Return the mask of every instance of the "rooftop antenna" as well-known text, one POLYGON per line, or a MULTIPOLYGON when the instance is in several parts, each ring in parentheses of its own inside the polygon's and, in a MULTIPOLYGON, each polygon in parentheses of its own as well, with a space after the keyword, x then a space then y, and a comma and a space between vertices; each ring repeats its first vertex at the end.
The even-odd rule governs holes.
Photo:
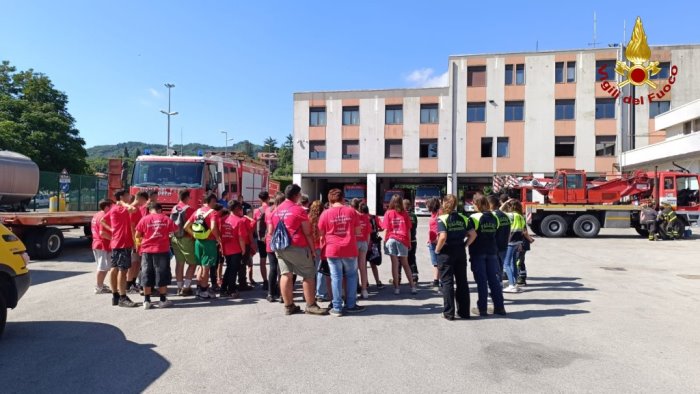
POLYGON ((538 46, 539 48, 538 44, 539 42, 537 39, 536 42, 536 47, 535 52, 538 52, 538 46))
POLYGON ((594 10, 593 15, 593 41, 587 45, 594 47, 592 48, 595 48, 598 43, 599 45, 599 42, 597 42, 597 20, 596 13, 594 10))

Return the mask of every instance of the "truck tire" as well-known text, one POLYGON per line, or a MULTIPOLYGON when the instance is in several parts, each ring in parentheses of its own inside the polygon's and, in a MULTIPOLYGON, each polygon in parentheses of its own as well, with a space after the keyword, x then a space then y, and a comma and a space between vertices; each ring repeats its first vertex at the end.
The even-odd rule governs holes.
POLYGON ((39 246, 37 255, 41 259, 51 259, 57 257, 62 251, 64 243, 64 237, 62 233, 59 229, 52 227, 47 227, 37 234, 37 243, 39 246))
POLYGON ((26 248, 28 255, 33 259, 39 259, 38 253, 37 242, 37 234, 43 229, 31 229, 24 232, 22 237, 22 241, 26 248))
POLYGON ((645 238, 648 238, 649 234, 649 231, 646 229, 644 229, 639 226, 637 226, 636 228, 635 226, 635 231, 641 236, 645 238))
POLYGON ((7 317, 7 306, 4 293, 0 290, 0 339, 1 339, 5 328, 7 317))
POLYGON ((543 236, 543 235, 541 231, 541 222, 537 221, 536 222, 532 222, 532 223, 530 226, 530 228, 535 235, 539 236, 543 236))
POLYGON ((582 215, 575 220, 573 224, 573 230, 575 234, 579 237, 584 238, 593 238, 597 236, 599 232, 601 227, 600 222, 594 215, 586 214, 582 215))
POLYGON ((553 238, 562 237, 566 235, 568 228, 568 223, 563 217, 559 215, 554 214, 545 217, 542 221, 540 226, 540 230, 543 235, 547 237, 553 238))

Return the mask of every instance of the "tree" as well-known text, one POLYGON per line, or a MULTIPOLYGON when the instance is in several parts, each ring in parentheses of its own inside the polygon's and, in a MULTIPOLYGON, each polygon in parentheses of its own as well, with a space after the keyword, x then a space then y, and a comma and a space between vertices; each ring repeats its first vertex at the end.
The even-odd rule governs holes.
POLYGON ((265 152, 271 153, 277 151, 277 140, 271 137, 271 136, 266 138, 263 144, 265 152))
POLYGON ((129 151, 127 146, 124 147, 123 156, 125 158, 129 158, 129 151))
POLYGON ((278 167, 275 171, 274 175, 280 177, 292 176, 293 170, 293 137, 290 133, 286 138, 285 142, 282 146, 278 151, 278 167))
POLYGON ((141 152, 140 148, 137 148, 135 153, 135 157, 137 157, 141 156, 142 152, 141 152))
POLYGON ((68 98, 66 94, 56 89, 48 77, 31 69, 24 71, 19 71, 6 60, 0 63, 0 149, 15 151, 31 158, 41 170, 59 172, 64 168, 75 174, 85 173, 88 169, 86 158, 85 141, 79 136, 79 132, 75 127, 75 120, 67 110, 68 98))

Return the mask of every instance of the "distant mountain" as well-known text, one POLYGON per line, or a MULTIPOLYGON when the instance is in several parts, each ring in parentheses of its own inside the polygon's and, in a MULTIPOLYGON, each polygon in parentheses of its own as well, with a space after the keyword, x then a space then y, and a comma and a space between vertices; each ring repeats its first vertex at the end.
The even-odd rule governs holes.
MULTIPOLYGON (((142 155, 146 149, 150 149, 152 155, 156 155, 165 154, 166 149, 165 145, 159 144, 150 144, 130 141, 125 143, 120 143, 113 145, 101 145, 87 148, 88 158, 119 158, 124 156, 126 147, 129 157, 133 158, 140 152, 142 155)), ((171 148, 177 151, 179 155, 197 155, 198 151, 224 151, 225 147, 216 147, 204 144, 194 143, 189 143, 182 147, 178 144, 171 146, 171 148)), ((246 141, 242 141, 228 147, 229 151, 247 152, 252 157, 263 150, 263 146, 246 141)))

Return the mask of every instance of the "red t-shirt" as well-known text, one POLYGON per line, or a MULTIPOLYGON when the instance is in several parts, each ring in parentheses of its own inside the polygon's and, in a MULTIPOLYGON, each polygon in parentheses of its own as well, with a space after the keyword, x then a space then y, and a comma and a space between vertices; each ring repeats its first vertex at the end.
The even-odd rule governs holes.
POLYGON ((147 215, 140 220, 136 227, 136 231, 142 235, 142 239, 140 249, 140 253, 168 253, 170 249, 170 234, 176 231, 177 228, 172 220, 167 215, 155 213, 147 215))
POLYGON ((386 240, 395 239, 410 248, 410 232, 412 224, 408 215, 405 211, 400 213, 394 210, 387 210, 383 219, 382 226, 386 231, 386 240))
POLYGON ((148 215, 149 214, 148 203, 147 203, 140 207, 139 206, 139 210, 142 217, 144 217, 148 215))
POLYGON ((322 213, 318 224, 319 230, 324 237, 325 249, 325 255, 330 258, 348 258, 357 257, 358 253, 356 233, 356 228, 360 226, 360 216, 352 207, 343 206, 341 207, 332 207, 322 213))
POLYGON ((93 217, 91 222, 92 242, 92 249, 99 250, 111 251, 110 244, 110 240, 100 236, 102 229, 101 221, 105 217, 106 213, 103 211, 98 211, 93 217))
POLYGON ((434 244, 437 242, 438 234, 438 219, 439 213, 432 213, 429 222, 429 242, 434 244))
MULTIPOLYGON (((171 215, 178 210, 183 210, 185 211, 183 216, 186 222, 188 220, 192 217, 192 213, 188 214, 187 210, 191 210, 193 211, 189 205, 184 203, 180 201, 175 205, 171 211, 171 215)), ((185 236, 191 238, 193 237, 187 232, 185 232, 185 236)))
MULTIPOLYGON (((196 219, 199 212, 206 216, 205 221, 209 229, 213 229, 213 228, 218 226, 218 214, 215 210, 207 215, 207 212, 213 209, 206 205, 205 205, 197 210, 193 210, 193 212, 188 220, 190 222, 194 222, 196 219)), ((216 239, 212 231, 207 239, 208 240, 216 240, 216 239)))
POLYGON ((304 208, 289 200, 285 200, 276 210, 272 218, 273 231, 277 224, 282 218, 291 238, 291 246, 302 247, 309 247, 308 243, 302 229, 302 223, 309 221, 308 215, 304 208))
POLYGON ((241 237, 247 237, 248 233, 246 229, 246 223, 242 218, 230 213, 225 219, 221 221, 219 225, 223 251, 224 256, 228 256, 242 253, 240 242, 241 237))
POLYGON ((241 218, 244 229, 241 231, 245 231, 245 242, 246 246, 250 246, 251 242, 250 237, 252 233, 255 226, 255 222, 249 217, 245 215, 244 216, 239 218, 241 218))
POLYGON ((270 228, 272 228, 272 218, 274 210, 272 207, 269 207, 266 212, 265 219, 266 224, 268 231, 266 235, 265 241, 266 245, 266 251, 269 253, 273 253, 272 249, 270 244, 271 240, 270 228))
POLYGON ((360 226, 362 230, 362 234, 358 241, 365 241, 369 242, 372 229, 371 226, 369 214, 360 214, 360 226))
POLYGON ((131 216, 129 213, 127 208, 123 206, 115 204, 109 212, 109 223, 113 230, 112 237, 110 244, 110 249, 130 249, 134 247, 134 242, 131 224, 131 216))

